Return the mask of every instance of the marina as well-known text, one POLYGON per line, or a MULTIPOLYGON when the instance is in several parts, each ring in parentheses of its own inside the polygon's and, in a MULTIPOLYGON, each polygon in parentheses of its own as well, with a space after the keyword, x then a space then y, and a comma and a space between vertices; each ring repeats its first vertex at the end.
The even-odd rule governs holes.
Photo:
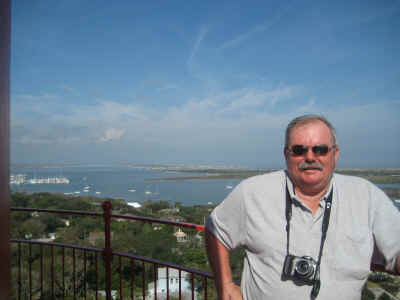
POLYGON ((10 178, 10 184, 18 184, 16 185, 25 184, 69 184, 70 182, 69 178, 63 177, 54 177, 38 178, 34 178, 26 179, 27 175, 23 174, 17 174, 15 175, 11 175, 10 178))

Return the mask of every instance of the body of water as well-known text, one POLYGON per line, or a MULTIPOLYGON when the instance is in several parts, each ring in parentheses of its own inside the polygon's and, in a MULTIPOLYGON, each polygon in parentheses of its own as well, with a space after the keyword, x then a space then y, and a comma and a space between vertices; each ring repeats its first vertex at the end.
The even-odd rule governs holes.
MULTIPOLYGON (((168 181, 150 180, 156 178, 204 175, 205 174, 185 173, 174 173, 150 169, 121 167, 86 167, 52 168, 14 168, 10 171, 12 175, 21 174, 25 174, 27 179, 36 178, 58 177, 62 176, 70 179, 70 184, 11 184, 11 190, 16 191, 34 193, 38 192, 63 193, 79 196, 93 196, 101 198, 122 198, 127 202, 137 202, 142 203, 147 200, 160 201, 160 200, 167 201, 171 203, 180 202, 184 205, 194 205, 219 204, 240 181, 239 179, 196 179, 176 181, 166 180, 168 181)), ((400 188, 400 184, 392 184, 386 185, 377 185, 383 188, 400 188)), ((395 203, 400 208, 400 203, 395 203)))
POLYGON ((137 202, 142 203, 146 200, 176 202, 180 202, 184 205, 204 205, 209 203, 218 204, 226 197, 231 190, 241 180, 214 179, 210 180, 206 179, 198 180, 199 179, 175 181, 152 181, 153 178, 157 178, 204 175, 205 174, 183 173, 174 173, 155 170, 134 168, 112 167, 73 167, 60 169, 52 168, 21 169, 15 168, 11 170, 11 175, 21 174, 25 174, 27 179, 36 178, 58 177, 62 176, 70 179, 70 184, 11 184, 12 191, 63 193, 72 194, 78 196, 84 196, 88 195, 103 198, 122 198, 129 202, 137 202))

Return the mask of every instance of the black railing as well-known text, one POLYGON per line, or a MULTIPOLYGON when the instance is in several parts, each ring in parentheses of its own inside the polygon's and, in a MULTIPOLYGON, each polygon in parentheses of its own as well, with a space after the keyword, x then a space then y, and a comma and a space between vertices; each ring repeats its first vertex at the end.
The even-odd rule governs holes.
POLYGON ((21 239, 12 239, 14 256, 17 260, 17 269, 12 276, 16 278, 17 288, 16 299, 99 299, 104 295, 107 300, 116 298, 113 293, 117 292, 118 298, 143 299, 171 299, 172 297, 180 299, 209 299, 209 280, 213 280, 213 275, 207 272, 132 254, 112 250, 110 224, 113 218, 163 224, 203 231, 205 226, 193 224, 145 217, 113 214, 111 202, 107 201, 102 204, 103 213, 87 211, 59 210, 28 208, 10 208, 16 212, 35 212, 85 216, 102 217, 104 222, 104 245, 103 249, 60 243, 21 239), (160 266, 167 276, 163 279, 167 289, 161 292, 157 289, 157 282, 160 266), (154 286, 150 289, 146 288, 146 275, 153 273, 154 286), (112 290, 112 276, 117 271, 119 278, 119 287, 115 291, 115 282, 112 290), (105 276, 105 285, 104 290, 99 290, 99 280, 100 276, 105 276), (190 291, 183 288, 181 283, 190 282, 190 291), (178 278, 171 278, 172 271, 178 274, 178 278), (127 288, 124 278, 130 281, 127 288), (172 285, 170 279, 175 279, 175 285, 172 285), (179 279, 178 288, 176 290, 176 283, 179 279), (100 255, 102 259, 102 264, 99 263, 100 255), (66 280, 67 273, 70 280, 66 280), (150 273, 149 268, 154 269, 150 273))
MULTIPOLYGON (((10 208, 16 212, 35 212, 85 216, 102 217, 104 222, 104 249, 61 243, 21 239, 11 239, 13 246, 13 256, 16 261, 13 275, 14 281, 17 285, 15 299, 94 299, 105 298, 109 300, 117 298, 113 293, 117 292, 118 300, 126 297, 130 299, 173 299, 208 299, 210 294, 208 281, 213 279, 213 275, 210 273, 150 258, 113 250, 111 243, 111 232, 110 227, 112 218, 140 221, 144 222, 164 224, 204 231, 204 226, 193 224, 145 217, 116 214, 112 214, 112 204, 107 201, 102 204, 103 213, 87 211, 58 210, 31 208, 10 208), (157 288, 158 271, 161 266, 165 272, 166 291, 159 293, 157 288), (178 273, 174 287, 178 280, 178 289, 173 289, 170 282, 172 270, 178 273), (153 273, 154 287, 146 289, 146 275, 153 273), (112 275, 116 272, 119 277, 118 290, 112 289, 112 275), (105 283, 104 290, 99 290, 99 280, 101 276, 105 276, 105 283), (182 284, 185 280, 190 282, 190 292, 182 288, 182 284), (200 288, 195 288, 195 281, 200 288), (154 269, 149 272, 149 268, 154 269), (70 280, 66 280, 67 275, 70 280)), ((371 264, 371 270, 392 273, 379 264, 371 264)))

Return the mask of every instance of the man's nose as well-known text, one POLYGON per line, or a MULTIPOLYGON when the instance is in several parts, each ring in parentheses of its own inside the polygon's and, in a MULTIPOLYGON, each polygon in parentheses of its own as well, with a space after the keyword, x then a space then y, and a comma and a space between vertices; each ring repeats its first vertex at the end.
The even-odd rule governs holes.
POLYGON ((307 162, 311 161, 315 161, 316 157, 315 159, 315 154, 313 152, 311 147, 310 146, 305 154, 305 159, 307 162))

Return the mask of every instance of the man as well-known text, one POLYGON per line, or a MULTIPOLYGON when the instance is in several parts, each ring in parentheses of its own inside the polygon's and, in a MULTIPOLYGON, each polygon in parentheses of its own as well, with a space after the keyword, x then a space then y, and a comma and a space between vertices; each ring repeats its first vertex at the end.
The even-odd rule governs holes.
POLYGON ((244 299, 249 300, 264 299, 344 299, 349 300, 360 299, 362 288, 368 276, 374 245, 378 248, 385 258, 386 268, 400 272, 400 213, 389 198, 377 187, 362 178, 333 174, 339 155, 339 149, 334 128, 325 118, 315 115, 306 115, 294 119, 287 127, 285 140, 284 155, 286 160, 287 170, 252 177, 241 182, 221 204, 213 210, 206 223, 206 244, 209 260, 214 273, 219 299, 244 299), (229 251, 238 247, 244 247, 246 253, 240 288, 233 283, 229 261, 229 251))

